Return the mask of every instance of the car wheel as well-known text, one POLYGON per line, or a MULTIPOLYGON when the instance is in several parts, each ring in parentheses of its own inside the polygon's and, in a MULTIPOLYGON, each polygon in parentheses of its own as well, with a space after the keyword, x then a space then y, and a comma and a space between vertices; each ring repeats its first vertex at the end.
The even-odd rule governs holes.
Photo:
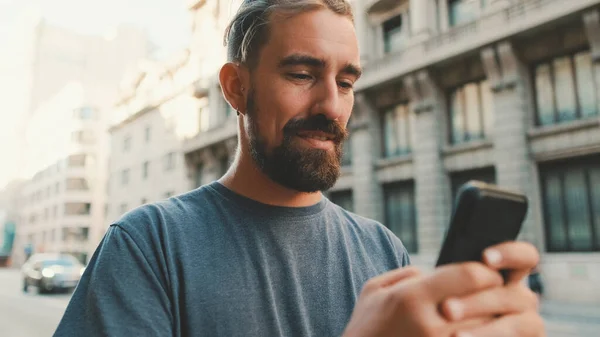
POLYGON ((46 294, 50 292, 50 290, 46 284, 44 283, 46 282, 41 281, 39 284, 38 289, 38 293, 41 294, 46 294))

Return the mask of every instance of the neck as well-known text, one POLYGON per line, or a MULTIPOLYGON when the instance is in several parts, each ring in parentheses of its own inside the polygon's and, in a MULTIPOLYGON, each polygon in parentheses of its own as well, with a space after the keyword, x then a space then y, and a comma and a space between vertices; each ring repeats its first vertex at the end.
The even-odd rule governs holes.
POLYGON ((272 180, 261 171, 248 153, 242 153, 245 151, 238 151, 236 158, 228 171, 219 181, 223 185, 233 191, 241 195, 265 204, 277 206, 296 207, 302 207, 314 205, 320 201, 323 193, 319 192, 312 193, 300 192, 285 187, 272 180))

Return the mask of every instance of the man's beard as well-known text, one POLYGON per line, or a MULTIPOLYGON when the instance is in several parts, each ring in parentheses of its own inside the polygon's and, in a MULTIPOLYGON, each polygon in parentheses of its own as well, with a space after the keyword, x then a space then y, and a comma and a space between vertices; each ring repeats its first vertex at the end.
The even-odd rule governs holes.
POLYGON ((253 91, 251 90, 248 95, 247 104, 247 116, 249 120, 248 133, 250 140, 250 153, 259 168, 272 180, 285 187, 302 192, 311 192, 324 191, 332 188, 339 176, 342 156, 342 144, 349 134, 338 122, 329 120, 323 115, 312 115, 305 119, 292 119, 284 126, 282 143, 268 152, 267 147, 261 136, 257 123, 258 112, 253 91), (321 131, 333 135, 334 150, 328 150, 303 147, 297 144, 297 134, 301 131, 321 131))

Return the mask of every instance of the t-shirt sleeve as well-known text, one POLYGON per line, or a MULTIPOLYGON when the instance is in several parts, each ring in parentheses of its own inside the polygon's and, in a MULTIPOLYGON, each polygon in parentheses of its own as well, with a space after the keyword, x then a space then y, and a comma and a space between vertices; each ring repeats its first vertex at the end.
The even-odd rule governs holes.
POLYGON ((399 238, 395 234, 388 230, 386 232, 387 236, 393 247, 393 248, 401 267, 409 266, 411 262, 410 261, 410 257, 408 252, 406 248, 399 238))
POLYGON ((148 261, 144 253, 128 232, 117 225, 113 225, 108 230, 99 246, 92 257, 70 301, 54 335, 56 337, 85 336, 91 337, 100 336, 173 336, 173 323, 171 303, 165 282, 148 261))

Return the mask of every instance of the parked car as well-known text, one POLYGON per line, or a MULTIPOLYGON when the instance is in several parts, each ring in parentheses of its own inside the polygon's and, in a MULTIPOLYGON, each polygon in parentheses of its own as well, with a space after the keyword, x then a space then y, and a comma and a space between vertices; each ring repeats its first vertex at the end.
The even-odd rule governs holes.
POLYGON ((39 253, 31 256, 22 268, 23 280, 23 291, 27 293, 29 286, 34 286, 38 287, 40 293, 46 293, 58 290, 73 290, 77 285, 85 268, 83 264, 72 255, 64 254, 39 253))

